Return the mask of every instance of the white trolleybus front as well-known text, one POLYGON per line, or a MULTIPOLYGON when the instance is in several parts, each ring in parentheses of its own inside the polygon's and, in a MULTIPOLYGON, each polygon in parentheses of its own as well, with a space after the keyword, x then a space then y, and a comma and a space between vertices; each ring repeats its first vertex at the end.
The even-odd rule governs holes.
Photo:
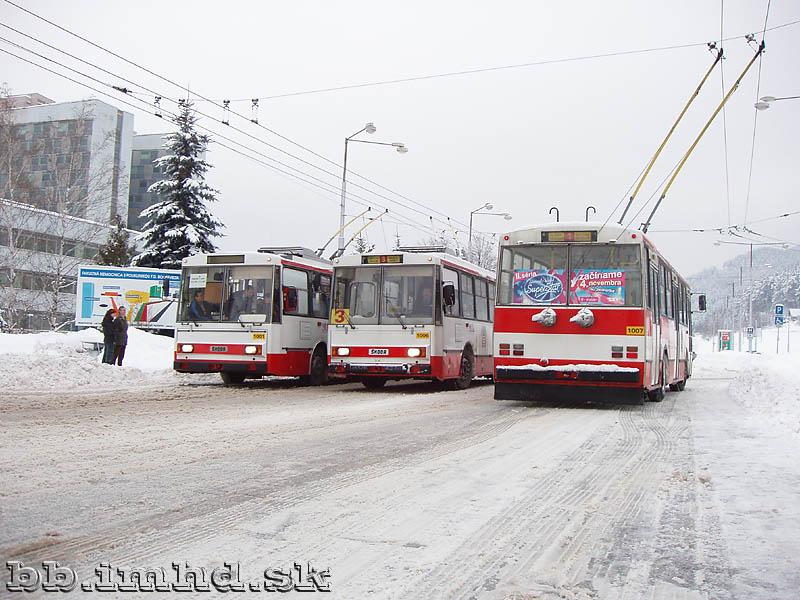
POLYGON ((691 292, 685 280, 668 264, 645 234, 616 225, 555 223, 508 233, 501 238, 498 268, 498 287, 494 343, 495 399, 535 399, 580 398, 624 402, 661 401, 665 387, 682 391, 692 371, 691 326, 691 292))
POLYGON ((413 378, 443 381, 456 390, 468 387, 474 377, 490 376, 492 371, 492 355, 494 275, 484 269, 446 253, 440 248, 403 248, 388 254, 368 254, 342 257, 334 262, 334 296, 329 333, 330 360, 329 372, 332 377, 358 379, 368 388, 380 388, 389 380, 413 378))
POLYGON ((174 362, 175 371, 190 373, 219 373, 226 384, 240 383, 246 378, 259 378, 266 375, 301 377, 314 386, 327 380, 327 351, 326 344, 332 274, 331 263, 305 248, 263 248, 256 252, 233 254, 201 254, 184 259, 174 362))

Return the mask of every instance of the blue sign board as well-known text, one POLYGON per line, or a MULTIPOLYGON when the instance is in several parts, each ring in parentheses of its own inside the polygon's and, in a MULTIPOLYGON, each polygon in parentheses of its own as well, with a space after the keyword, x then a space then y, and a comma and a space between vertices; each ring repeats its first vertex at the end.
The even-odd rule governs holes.
POLYGON ((776 314, 775 317, 775 325, 779 327, 783 325, 784 323, 784 319, 783 315, 780 315, 776 314))
POLYGON ((776 304, 775 307, 774 312, 776 316, 783 316, 784 314, 784 305, 782 304, 776 304))

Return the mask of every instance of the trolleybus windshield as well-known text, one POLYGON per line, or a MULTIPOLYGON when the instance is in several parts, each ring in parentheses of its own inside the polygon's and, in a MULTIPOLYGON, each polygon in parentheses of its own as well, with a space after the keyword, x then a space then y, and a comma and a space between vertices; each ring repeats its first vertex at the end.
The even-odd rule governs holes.
POLYGON ((498 305, 614 306, 641 307, 642 301, 641 246, 634 244, 591 244, 545 245, 535 244, 502 248, 498 305))
POLYGON ((348 309, 351 322, 355 325, 364 324, 399 324, 418 325, 434 323, 435 290, 434 266, 397 265, 399 266, 337 267, 335 275, 335 287, 334 308, 348 309))
POLYGON ((181 302, 179 312, 182 322, 248 322, 269 323, 272 315, 273 284, 274 266, 255 266, 214 267, 186 267, 183 271, 181 302))

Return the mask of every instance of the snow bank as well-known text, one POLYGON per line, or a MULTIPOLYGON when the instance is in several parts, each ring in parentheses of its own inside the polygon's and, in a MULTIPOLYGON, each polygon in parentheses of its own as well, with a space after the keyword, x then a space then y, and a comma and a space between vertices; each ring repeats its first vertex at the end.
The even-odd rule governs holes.
POLYGON ((164 383, 176 381, 176 374, 172 371, 173 339, 131 328, 123 367, 101 364, 101 354, 91 349, 91 342, 102 342, 102 334, 95 329, 63 333, 50 332, 35 334, 0 334, 0 389, 33 391, 62 390, 91 386, 99 389, 116 388, 143 383, 164 383))
POLYGON ((780 353, 776 354, 778 340, 775 329, 765 330, 759 348, 766 352, 762 354, 733 351, 711 352, 711 344, 697 349, 698 357, 694 364, 694 376, 711 378, 730 377, 732 381, 729 390, 731 397, 751 411, 753 419, 761 422, 770 427, 778 427, 800 436, 800 336, 795 332, 797 344, 794 354, 786 353, 784 343, 785 327, 781 332, 780 353))

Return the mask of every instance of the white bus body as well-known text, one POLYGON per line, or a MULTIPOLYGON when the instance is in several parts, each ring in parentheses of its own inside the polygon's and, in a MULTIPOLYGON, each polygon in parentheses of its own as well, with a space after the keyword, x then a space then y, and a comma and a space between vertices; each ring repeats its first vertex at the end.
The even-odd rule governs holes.
POLYGON ((219 372, 226 383, 240 383, 246 378, 259 378, 266 375, 302 377, 315 386, 327 380, 327 353, 326 344, 332 271, 330 262, 320 258, 307 248, 277 249, 265 248, 257 252, 201 254, 183 260, 181 295, 177 326, 174 365, 176 371, 194 373, 219 372))
POLYGON ((444 252, 396 252, 347 256, 334 261, 334 298, 329 331, 329 372, 332 377, 360 379, 366 387, 380 387, 389 380, 410 378, 448 381, 455 388, 466 388, 474 377, 492 375, 492 355, 494 274, 444 252))
POLYGON ((688 285, 666 261, 642 232, 599 223, 551 223, 501 235, 494 339, 495 399, 532 399, 582 396, 600 400, 625 401, 662 400, 664 386, 681 391, 692 371, 691 324, 691 293, 688 285))

